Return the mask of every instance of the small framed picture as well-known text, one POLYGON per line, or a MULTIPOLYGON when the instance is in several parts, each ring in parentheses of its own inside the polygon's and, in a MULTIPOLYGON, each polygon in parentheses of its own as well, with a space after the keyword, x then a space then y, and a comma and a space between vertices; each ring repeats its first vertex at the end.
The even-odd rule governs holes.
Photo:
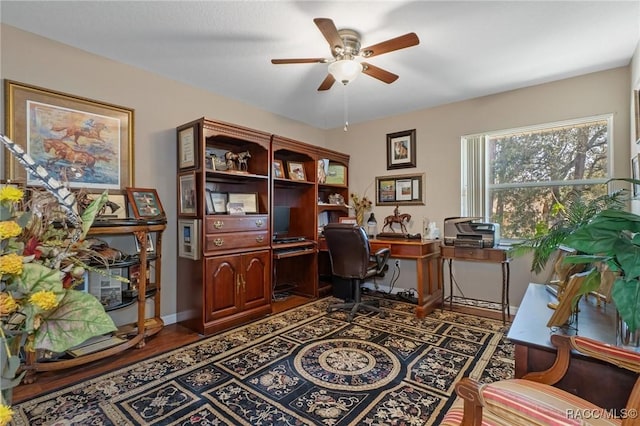
POLYGON ((297 162, 287 162, 289 179, 297 181, 306 181, 305 169, 303 163, 297 162))
POLYGON ((339 223, 356 224, 357 224, 357 220, 356 217, 340 217, 339 219, 339 223))
POLYGON ((178 137, 179 143, 178 152, 180 161, 179 166, 180 169, 195 167, 197 160, 196 156, 197 152, 195 144, 195 134, 194 127, 189 127, 178 131, 178 137))
MULTIPOLYGON (((244 213, 258 213, 258 197, 257 193, 228 193, 228 203, 234 205, 241 205, 244 213)), ((234 214, 230 211, 229 213, 234 214)))
POLYGON ((285 178, 284 168, 283 164, 281 160, 274 160, 273 163, 273 174, 275 178, 285 178))
POLYGON ((416 167, 416 129, 387 134, 387 170, 416 167))
POLYGON ((196 215, 197 211, 196 182, 195 174, 193 172, 185 174, 179 176, 179 192, 180 196, 179 205, 179 215, 196 215))
POLYGON ((161 217, 165 215, 163 208, 158 195, 155 189, 145 188, 133 188, 127 187, 126 190, 128 199, 132 209, 135 218, 161 217))
POLYGON ((338 185, 346 185, 346 168, 344 165, 335 163, 330 163, 327 167, 327 172, 325 180, 325 184, 338 185))
MULTIPOLYGON (((109 194, 107 201, 101 210, 97 213, 96 218, 100 220, 117 219, 124 219, 128 217, 126 198, 125 194, 120 193, 116 194, 109 194)), ((88 193, 86 196, 86 200, 87 206, 95 199, 100 197, 100 194, 88 193)), ((77 201, 83 197, 76 196, 77 201)))
MULTIPOLYGON (((146 238, 147 242, 146 243, 146 252, 149 253, 153 253, 154 251, 154 246, 153 239, 150 233, 147 233, 146 238)), ((140 253, 141 249, 140 242, 139 242, 137 237, 134 237, 136 249, 137 253, 140 253)))
POLYGON ((178 253, 179 257, 188 258, 188 259, 197 260, 200 258, 199 251, 199 222, 196 218, 192 220, 178 220, 178 232, 179 242, 178 253))
POLYGON ((122 303, 122 286, 121 281, 116 278, 118 277, 122 277, 124 273, 123 268, 111 268, 102 270, 89 272, 89 293, 93 294, 103 305, 108 307, 120 304, 122 303))
POLYGON ((206 214, 214 214, 215 210, 212 197, 211 194, 213 193, 209 190, 206 190, 205 195, 206 210, 206 214))
POLYGON ((245 210, 243 204, 238 202, 229 202, 227 205, 227 210, 230 215, 243 215, 245 214, 245 210))
POLYGON ((222 214, 227 213, 227 194, 223 193, 210 191, 209 193, 212 203, 214 214, 222 214))

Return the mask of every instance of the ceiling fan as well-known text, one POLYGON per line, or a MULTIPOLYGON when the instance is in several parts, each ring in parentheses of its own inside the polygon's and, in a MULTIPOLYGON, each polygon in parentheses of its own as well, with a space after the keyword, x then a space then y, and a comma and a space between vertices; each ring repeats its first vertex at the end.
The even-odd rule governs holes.
POLYGON ((420 44, 416 33, 410 33, 361 49, 360 35, 357 31, 349 29, 338 30, 332 20, 327 18, 315 18, 314 22, 317 26, 329 44, 333 58, 271 59, 272 64, 325 63, 329 63, 328 74, 317 90, 324 91, 331 88, 336 79, 345 85, 355 79, 361 72, 388 84, 398 79, 397 75, 368 63, 356 61, 355 57, 368 58, 420 44))

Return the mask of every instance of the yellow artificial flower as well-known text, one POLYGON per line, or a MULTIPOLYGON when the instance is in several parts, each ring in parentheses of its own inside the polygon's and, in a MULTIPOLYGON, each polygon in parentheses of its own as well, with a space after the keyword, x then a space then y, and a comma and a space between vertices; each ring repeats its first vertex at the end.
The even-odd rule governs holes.
POLYGON ((53 309, 57 307, 58 303, 56 295, 51 291, 42 290, 32 294, 29 299, 29 302, 35 305, 44 310, 49 310, 53 309))
POLYGON ((0 189, 0 202, 17 202, 23 199, 23 191, 15 187, 11 186, 5 186, 0 189))
POLYGON ((17 254, 13 253, 9 253, 0 257, 0 274, 8 274, 21 275, 23 268, 23 257, 17 254))
POLYGON ((0 224, 0 239, 6 239, 18 236, 22 232, 22 228, 14 221, 2 221, 0 224))
POLYGON ((0 404, 0 426, 5 426, 9 424, 12 419, 14 413, 10 406, 4 405, 5 404, 0 404))
POLYGON ((14 298, 8 293, 2 292, 0 295, 0 316, 5 316, 10 314, 16 311, 19 306, 14 298))

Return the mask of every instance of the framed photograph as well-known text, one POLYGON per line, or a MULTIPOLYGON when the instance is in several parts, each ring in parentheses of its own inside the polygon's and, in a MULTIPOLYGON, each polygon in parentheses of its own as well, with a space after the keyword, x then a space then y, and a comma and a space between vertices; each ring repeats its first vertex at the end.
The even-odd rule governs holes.
POLYGON ((206 214, 210 215, 215 213, 215 210, 212 197, 211 194, 212 193, 210 190, 206 190, 205 193, 206 213, 206 214))
MULTIPOLYGON (((153 239, 150 233, 147 233, 146 252, 149 253, 153 253, 154 251, 154 246, 153 239)), ((136 249, 137 253, 140 253, 141 249, 140 242, 139 242, 137 237, 134 237, 136 249)))
POLYGON ((389 176, 376 177, 376 205, 424 205, 424 173, 422 174, 413 174, 389 176))
MULTIPOLYGON (((125 194, 109 194, 107 201, 101 210, 97 213, 96 218, 97 220, 124 219, 128 217, 128 214, 125 194)), ((101 194, 89 193, 90 194, 85 194, 87 206, 96 198, 100 197, 101 194)), ((77 200, 81 199, 83 196, 76 195, 77 200)))
POLYGON ((196 181, 194 172, 185 174, 179 176, 179 208, 178 215, 191 215, 195 216, 197 212, 196 182, 196 181))
POLYGON ((179 168, 182 169, 193 167, 197 164, 197 151, 195 141, 195 131, 193 126, 180 130, 178 133, 178 148, 179 168))
MULTIPOLYGON (((9 80, 5 80, 6 134, 53 177, 68 184, 70 188, 84 188, 90 190, 122 190, 128 186, 133 186, 134 172, 133 159, 134 111, 127 108, 9 80)), ((5 178, 35 186, 41 186, 38 180, 26 172, 11 155, 5 155, 5 178)))
POLYGON ((299 162, 287 162, 289 179, 297 181, 306 181, 306 176, 304 166, 304 164, 299 162))
MULTIPOLYGON (((640 153, 631 158, 631 164, 632 178, 640 181, 640 153)), ((633 184, 632 192, 633 194, 633 198, 637 198, 640 197, 640 184, 633 184)))
POLYGON ((284 168, 283 164, 281 160, 273 160, 273 174, 275 178, 285 178, 284 168))
POLYGON ((215 214, 220 214, 227 213, 227 194, 225 193, 214 192, 210 191, 209 193, 211 198, 214 211, 215 214))
POLYGON ((97 298, 103 305, 108 307, 120 304, 122 303, 122 286, 121 281, 116 278, 118 277, 125 276, 123 268, 112 268, 102 270, 89 272, 89 292, 97 298))
POLYGON ((244 215, 245 213, 244 205, 242 203, 238 202, 229 202, 227 205, 227 210, 228 214, 233 215, 244 215))
POLYGON ((144 218, 161 217, 165 215, 163 208, 156 190, 149 188, 137 188, 127 187, 126 190, 129 203, 130 204, 135 218, 144 218))
POLYGON ((325 180, 326 184, 339 185, 346 185, 346 166, 341 164, 333 163, 329 163, 327 167, 327 175, 325 180))
POLYGON ((199 251, 199 222, 196 218, 192 220, 178 220, 178 230, 179 242, 178 253, 179 257, 188 258, 188 259, 197 260, 200 258, 199 251))
POLYGON ((342 216, 344 217, 339 217, 339 223, 357 224, 357 220, 356 217, 346 217, 342 216))
POLYGON ((234 205, 241 205, 244 213, 258 213, 258 193, 228 193, 228 203, 234 205))
POLYGON ((387 170, 416 167, 416 129, 387 134, 387 170))
POLYGON ((329 161, 328 159, 321 159, 317 160, 317 180, 318 184, 325 184, 326 182, 327 177, 328 173, 329 161))

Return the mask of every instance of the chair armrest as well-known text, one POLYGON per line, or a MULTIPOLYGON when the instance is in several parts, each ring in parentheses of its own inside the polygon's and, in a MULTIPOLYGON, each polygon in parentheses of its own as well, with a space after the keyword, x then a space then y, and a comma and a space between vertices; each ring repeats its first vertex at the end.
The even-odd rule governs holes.
POLYGON ((383 272, 385 267, 391 255, 390 248, 385 248, 378 249, 372 256, 376 264, 376 273, 379 274, 383 272))
POLYGON ((540 372, 532 372, 525 375, 522 379, 530 380, 544 384, 553 385, 562 379, 568 370, 571 354, 572 345, 570 336, 555 334, 551 336, 551 342, 557 349, 557 354, 553 365, 547 370, 540 372))
POLYGON ((461 426, 480 426, 482 423, 482 415, 483 405, 480 393, 480 383, 468 377, 464 377, 456 383, 455 390, 458 396, 464 400, 464 414, 461 426))
POLYGON ((602 360, 622 368, 638 373, 640 373, 640 353, 632 351, 589 338, 578 336, 570 336, 572 348, 588 356, 602 360))

